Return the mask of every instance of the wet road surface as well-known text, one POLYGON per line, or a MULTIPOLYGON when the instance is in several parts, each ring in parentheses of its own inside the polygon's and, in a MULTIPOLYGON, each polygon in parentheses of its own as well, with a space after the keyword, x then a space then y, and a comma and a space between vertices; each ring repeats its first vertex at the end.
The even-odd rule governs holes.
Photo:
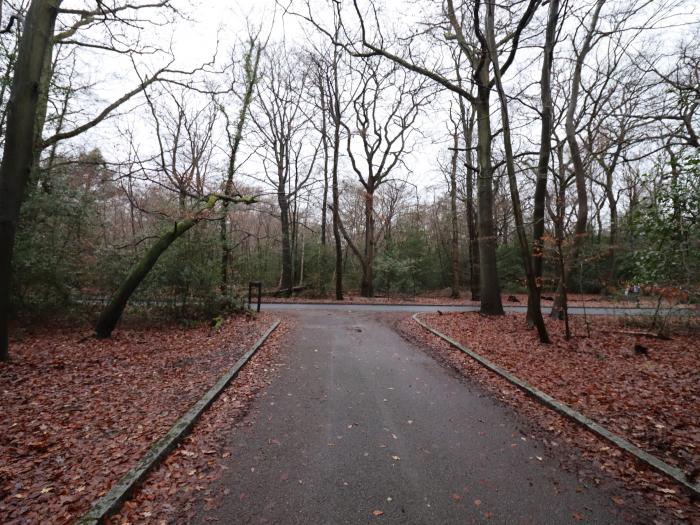
POLYGON ((352 524, 377 523, 438 524, 466 523, 548 524, 585 522, 610 524, 622 522, 604 490, 582 487, 574 475, 561 470, 556 460, 548 457, 541 447, 520 432, 516 415, 441 365, 376 318, 376 314, 307 309, 290 314, 296 325, 287 339, 284 362, 278 377, 255 402, 252 410, 233 435, 227 467, 218 489, 222 499, 218 510, 201 513, 198 523, 255 524, 352 524))

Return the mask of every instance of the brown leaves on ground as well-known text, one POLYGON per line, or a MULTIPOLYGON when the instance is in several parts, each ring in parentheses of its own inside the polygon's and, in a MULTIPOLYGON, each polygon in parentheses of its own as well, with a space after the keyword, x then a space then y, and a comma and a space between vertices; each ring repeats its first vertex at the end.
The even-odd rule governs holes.
MULTIPOLYGON (((583 317, 572 317, 573 338, 567 342, 563 336, 563 323, 546 319, 552 341, 550 345, 539 344, 535 330, 527 330, 523 314, 489 317, 474 313, 422 315, 422 319, 430 325, 548 394, 567 404, 643 449, 688 472, 700 464, 700 343, 696 335, 677 335, 671 340, 653 339, 622 333, 618 321, 610 318, 589 318, 590 337, 583 317), (634 346, 640 342, 648 349, 648 355, 635 355, 634 346)), ((670 480, 643 467, 615 447, 527 398, 523 393, 464 354, 431 335, 411 320, 404 320, 399 329, 430 345, 441 361, 483 384, 507 403, 515 405, 550 433, 544 440, 549 448, 564 453, 563 445, 582 447, 584 455, 592 459, 596 470, 604 470, 621 480, 656 506, 665 507, 677 519, 700 519, 700 504, 694 503, 670 480)), ((590 477, 597 482, 595 470, 590 477)))
POLYGON ((165 434, 176 420, 228 370, 271 323, 272 318, 264 314, 254 318, 239 316, 226 320, 217 332, 206 326, 190 329, 172 328, 119 330, 108 340, 83 339, 74 331, 67 329, 25 336, 12 344, 13 362, 0 365, 0 388, 3 400, 0 441, 0 522, 8 525, 18 523, 70 523, 89 508, 93 500, 102 495, 141 457, 154 440, 165 434))
POLYGON ((249 409, 256 395, 267 386, 281 366, 280 348, 291 323, 286 319, 269 337, 265 343, 197 422, 190 433, 164 461, 151 472, 132 496, 108 522, 115 525, 129 524, 172 523, 185 524, 215 508, 228 494, 229 489, 211 482, 220 477, 235 454, 229 447, 231 436, 249 409))

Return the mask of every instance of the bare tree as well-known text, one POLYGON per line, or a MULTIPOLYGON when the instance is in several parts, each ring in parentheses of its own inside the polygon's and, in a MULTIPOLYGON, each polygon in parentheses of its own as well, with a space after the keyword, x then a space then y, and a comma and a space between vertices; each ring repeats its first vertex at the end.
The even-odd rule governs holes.
POLYGON ((303 95, 309 79, 307 67, 297 73, 298 57, 268 50, 257 90, 257 111, 252 116, 265 147, 263 163, 267 180, 275 189, 280 214, 282 255, 282 268, 279 289, 288 294, 292 293, 294 279, 293 268, 294 236, 296 225, 293 221, 293 207, 299 194, 311 181, 311 176, 321 144, 310 144, 310 120, 303 95))
MULTIPOLYGON (((235 192, 231 186, 226 185, 223 192, 207 192, 207 179, 212 153, 212 131, 217 113, 210 99, 202 107, 194 110, 194 115, 206 115, 199 123, 204 125, 203 129, 187 123, 192 121, 188 116, 187 106, 178 97, 171 101, 171 113, 156 110, 151 98, 147 96, 156 125, 155 129, 158 151, 153 160, 156 174, 164 174, 166 181, 165 187, 177 194, 181 218, 173 220, 173 225, 160 236, 130 270, 101 313, 96 325, 95 334, 98 338, 108 338, 116 326, 131 296, 155 265, 162 254, 181 236, 214 213, 217 205, 221 203, 251 203, 255 200, 235 192), (160 120, 168 122, 172 127, 165 133, 160 120), (190 199, 195 202, 193 206, 187 205, 190 199)), ((247 115, 247 106, 242 105, 236 129, 242 129, 247 115)), ((249 84, 256 82, 254 73, 246 77, 246 92, 253 89, 249 84)), ((231 150, 228 163, 236 163, 235 150, 231 150)))
MULTIPOLYGON (((234 179, 238 166, 236 165, 238 154, 243 137, 244 126, 253 100, 254 90, 258 80, 258 70, 262 48, 257 42, 255 37, 250 37, 249 46, 243 60, 244 77, 244 92, 241 98, 241 105, 234 130, 226 108, 222 103, 219 108, 224 116, 227 140, 228 159, 224 187, 224 195, 231 198, 234 193, 234 179)), ((222 296, 228 296, 229 280, 229 268, 231 264, 231 254, 232 250, 228 238, 228 208, 231 201, 226 200, 222 204, 222 217, 220 227, 220 241, 222 250, 221 257, 221 276, 220 289, 222 296)))
MULTIPOLYGON (((353 41, 352 33, 346 25, 343 34, 349 42, 337 42, 350 50, 357 57, 381 56, 404 68, 424 76, 468 101, 474 108, 477 115, 477 143, 479 174, 478 180, 480 284, 481 312, 488 314, 503 314, 496 260, 496 244, 493 209, 493 170, 491 156, 493 133, 490 122, 490 94, 494 81, 489 72, 489 51, 486 41, 476 36, 484 31, 479 24, 479 13, 482 7, 480 0, 476 0, 473 5, 461 4, 458 11, 451 0, 447 1, 438 21, 431 22, 426 30, 414 31, 399 40, 405 44, 400 52, 390 50, 379 26, 377 10, 371 9, 374 18, 376 39, 372 39, 364 14, 355 0, 352 6, 359 25, 359 36, 353 41), (411 53, 412 41, 426 34, 432 39, 441 43, 456 43, 470 68, 470 74, 476 86, 476 95, 462 87, 452 72, 442 70, 424 58, 411 53)), ((510 28, 504 28, 504 36, 497 42, 507 57, 501 66, 502 74, 506 72, 514 60, 523 31, 530 22, 540 2, 533 0, 526 3, 519 14, 510 17, 510 28)), ((332 34, 315 21, 311 9, 303 16, 332 38, 332 34)), ((521 7, 519 1, 513 10, 521 7)))
MULTIPOLYGON (((341 89, 339 81, 339 71, 341 57, 339 47, 334 45, 330 65, 330 77, 328 81, 329 103, 329 113, 333 126, 333 139, 332 143, 333 151, 331 173, 332 216, 335 259, 335 294, 336 300, 343 300, 343 261, 342 238, 340 226, 339 169, 339 160, 341 145, 341 127, 343 111, 341 104, 341 89)), ((340 26, 337 18, 334 23, 334 37, 338 37, 340 26)))
POLYGON ((364 215, 364 248, 360 250, 350 236, 345 235, 346 241, 360 262, 362 269, 361 293, 365 298, 374 296, 373 267, 376 250, 374 200, 376 191, 389 177, 395 168, 400 165, 403 157, 407 150, 413 126, 422 106, 429 100, 430 94, 424 89, 424 82, 419 82, 408 73, 395 67, 381 69, 376 61, 364 61, 358 72, 361 76, 361 87, 352 104, 353 118, 352 127, 343 121, 347 136, 347 151, 353 169, 364 189, 365 206, 364 215))
MULTIPOLYGON (((530 254, 530 246, 525 227, 518 185, 511 135, 508 101, 503 84, 496 40, 495 17, 495 8, 494 4, 488 4, 486 11, 486 36, 480 35, 480 39, 484 39, 490 52, 490 60, 493 65, 495 81, 500 103, 503 140, 505 151, 505 165, 508 178, 513 213, 516 227, 516 231, 528 287, 528 308, 529 320, 536 326, 541 343, 549 343, 549 338, 542 315, 540 301, 540 283, 537 282, 533 259, 530 254)), ((552 2, 548 25, 547 38, 553 39, 558 12, 558 6, 557 2, 552 2)), ((546 64, 543 68, 545 79, 543 83, 544 89, 548 88, 548 76, 550 64, 546 64)), ((547 128, 543 129, 542 140, 548 144, 550 139, 548 132, 549 128, 547 121, 543 119, 547 128)), ((537 196, 541 200, 535 204, 543 207, 544 195, 542 191, 537 196)), ((554 44, 550 40, 544 45, 549 46, 550 55, 554 44)), ((546 101, 546 92, 542 97, 546 101)), ((545 55, 545 63, 548 61, 545 55)), ((544 183, 546 187, 546 178, 544 183)))
POLYGON ((460 298, 460 261, 459 238, 458 213, 457 206, 457 173, 459 154, 459 136, 460 122, 451 121, 454 127, 452 134, 453 144, 449 174, 450 219, 451 245, 451 298, 460 298))
MULTIPOLYGON (((588 196, 586 184, 586 176, 587 172, 577 135, 576 118, 582 79, 582 73, 586 58, 599 38, 595 38, 598 34, 598 26, 601 10, 606 0, 597 0, 589 14, 589 18, 580 47, 574 49, 575 56, 573 74, 572 74, 566 114, 565 125, 566 140, 570 152, 575 178, 578 207, 577 217, 573 243, 569 259, 569 265, 575 267, 586 232, 588 223, 588 196)), ((559 281, 557 297, 552 309, 551 316, 555 318, 563 318, 563 312, 566 307, 565 298, 567 283, 563 275, 559 281)), ((570 274, 570 270, 565 273, 570 274)))

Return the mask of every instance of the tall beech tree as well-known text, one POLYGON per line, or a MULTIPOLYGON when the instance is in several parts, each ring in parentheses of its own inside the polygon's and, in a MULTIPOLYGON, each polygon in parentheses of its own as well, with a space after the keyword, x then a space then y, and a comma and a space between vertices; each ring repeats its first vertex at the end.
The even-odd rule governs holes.
POLYGON ((11 264, 18 220, 23 197, 35 159, 35 143, 37 135, 41 133, 39 126, 45 119, 45 105, 42 114, 39 86, 45 81, 45 64, 52 54, 54 30, 61 0, 34 0, 28 9, 18 49, 13 79, 8 104, 3 157, 0 166, 0 360, 9 361, 8 338, 8 323, 10 304, 11 264))
MULTIPOLYGON (((478 33, 480 40, 484 40, 490 52, 490 59, 493 66, 495 82, 500 103, 501 119, 505 152, 505 163, 509 186, 517 237, 526 278, 528 293, 528 308, 529 320, 536 326, 541 343, 550 343, 549 337, 542 316, 540 300, 540 285, 536 279, 533 259, 530 254, 530 245, 526 233, 518 184, 511 135, 508 101, 503 84, 496 40, 495 15, 495 7, 493 3, 488 3, 486 8, 485 35, 478 33)), ((556 10, 553 17, 556 22, 556 10)), ((545 138, 549 143, 549 135, 545 138)), ((544 195, 539 198, 543 201, 544 195)))
POLYGON ((310 73, 306 67, 301 68, 301 58, 295 54, 280 53, 284 46, 274 50, 269 48, 265 54, 265 63, 261 71, 261 79, 257 86, 256 111, 251 115, 264 146, 262 161, 266 180, 273 187, 276 194, 281 228, 282 267, 279 289, 291 296, 294 284, 294 246, 296 225, 293 221, 294 204, 301 192, 311 181, 311 176, 321 144, 311 144, 310 106, 304 98, 304 91, 308 85, 310 73), (309 146, 312 152, 311 160, 306 159, 309 146))
MULTIPOLYGON (((339 78, 340 58, 340 48, 334 44, 330 66, 330 76, 328 84, 330 103, 328 107, 333 129, 331 176, 332 216, 335 262, 335 294, 336 300, 343 300, 343 261, 342 238, 340 227, 339 167, 339 162, 341 146, 341 125, 342 121, 341 92, 339 78)), ((334 27, 334 34, 337 39, 340 28, 337 18, 334 27)))
POLYGON ((458 97, 462 132, 464 143, 464 163, 465 169, 464 186, 462 194, 462 199, 465 207, 468 236, 469 258, 469 275, 471 300, 476 301, 480 300, 479 248, 477 227, 476 208, 474 200, 474 177, 479 172, 475 168, 474 158, 473 138, 475 122, 475 113, 468 110, 462 96, 458 97))
POLYGON ((564 127, 567 145, 568 145, 574 172, 578 207, 573 243, 567 262, 568 268, 562 275, 559 281, 556 298, 551 311, 551 317, 563 319, 566 306, 566 300, 567 276, 571 274, 571 268, 576 267, 580 250, 587 232, 588 220, 588 193, 586 183, 587 170, 577 135, 576 119, 582 80, 583 69, 586 58, 591 51, 596 40, 601 9, 607 0, 597 0, 591 12, 589 22, 585 30, 583 40, 579 48, 575 49, 574 69, 572 74, 564 127))

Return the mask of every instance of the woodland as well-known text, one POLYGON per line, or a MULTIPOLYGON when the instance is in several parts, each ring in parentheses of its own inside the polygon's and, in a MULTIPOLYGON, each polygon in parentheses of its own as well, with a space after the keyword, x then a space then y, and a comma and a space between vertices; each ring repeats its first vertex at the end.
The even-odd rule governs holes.
MULTIPOLYGON (((478 305, 479 313, 430 314, 431 324, 685 472, 690 483, 698 483, 697 306, 700 297, 700 5, 694 0, 275 0, 256 2, 174 0, 0 0, 0 382, 5 430, 0 438, 0 522, 73 522, 246 351, 274 319, 269 313, 254 314, 247 307, 249 283, 260 282, 266 302, 391 302, 478 305), (656 315, 625 319, 569 317, 569 307, 580 304, 655 308, 656 315), (525 315, 504 315, 508 302, 528 307, 525 315)), ((241 416, 281 366, 281 340, 295 322, 286 318, 262 351, 182 444, 119 512, 112 522, 149 522, 152 516, 189 515, 193 499, 215 500, 208 485, 228 454, 220 430, 241 416)), ((585 448, 582 453, 676 519, 693 521, 700 509, 669 480, 643 469, 616 449, 532 405, 524 395, 439 343, 407 318, 394 326, 410 340, 423 342, 438 360, 496 393, 556 436, 550 442, 585 448)))
POLYGON ((555 295, 552 316, 564 317, 567 292, 620 295, 629 289, 675 301, 696 301, 700 256, 698 125, 700 103, 697 4, 680 1, 598 1, 426 2, 395 19, 392 5, 375 2, 298 2, 274 6, 274 16, 295 21, 306 37, 285 41, 262 22, 249 17, 232 45, 189 69, 180 67, 176 51, 155 37, 199 14, 173 2, 64 2, 2 2, 2 46, 0 211, 2 358, 8 359, 8 322, 59 316, 84 318, 101 309, 95 331, 98 337, 108 337, 128 305, 182 320, 211 317, 241 307, 249 281, 262 281, 264 290, 282 296, 299 293, 340 298, 350 289, 365 297, 439 292, 479 300, 482 314, 503 314, 501 292, 527 292, 528 319, 545 342, 541 293, 555 295), (127 66, 109 74, 117 80, 102 90, 93 68, 115 57, 127 66), (96 139, 95 128, 110 136, 109 148, 96 139))

